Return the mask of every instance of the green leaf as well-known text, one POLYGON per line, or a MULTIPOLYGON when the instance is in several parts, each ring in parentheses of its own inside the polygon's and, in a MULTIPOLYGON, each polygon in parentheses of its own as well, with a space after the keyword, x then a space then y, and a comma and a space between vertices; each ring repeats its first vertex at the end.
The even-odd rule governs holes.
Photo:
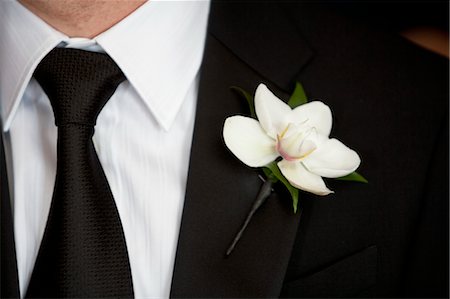
POLYGON ((290 98, 288 102, 288 105, 293 109, 299 106, 308 102, 307 97, 304 90, 302 85, 298 82, 296 82, 296 85, 293 93, 290 98))
POLYGON ((263 167, 262 170, 264 173, 267 179, 272 181, 272 183, 274 183, 278 182, 278 180, 269 168, 265 167, 263 167))
POLYGON ((235 86, 231 86, 230 89, 235 91, 237 92, 245 98, 248 104, 251 116, 251 117, 256 119, 255 107, 254 103, 254 99, 251 94, 239 87, 235 86))
POLYGON ((346 176, 337 178, 335 179, 349 181, 354 181, 364 183, 368 183, 368 182, 363 176, 356 172, 354 172, 346 176))
POLYGON ((299 190, 292 186, 282 174, 277 165, 275 161, 265 166, 268 170, 269 169, 276 178, 283 183, 290 193, 292 198, 293 204, 294 213, 298 212, 297 211, 299 194, 299 190))

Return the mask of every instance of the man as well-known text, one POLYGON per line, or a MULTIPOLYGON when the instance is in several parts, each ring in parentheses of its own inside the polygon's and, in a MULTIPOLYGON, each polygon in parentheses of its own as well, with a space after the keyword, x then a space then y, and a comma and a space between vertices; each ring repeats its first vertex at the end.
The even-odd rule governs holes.
POLYGON ((2 160, 2 297, 26 296, 52 196, 56 164, 56 134, 51 107, 39 84, 30 77, 41 60, 55 47, 73 47, 107 53, 122 70, 126 78, 99 115, 94 138, 95 147, 110 186, 123 225, 135 297, 347 297, 448 296, 448 116, 447 61, 412 45, 398 37, 380 33, 332 14, 326 7, 291 3, 211 3, 207 26, 208 4, 118 2, 114 6, 102 1, 24 1, 20 3, 2 2, 1 62, 1 100, 6 162, 2 160), (244 166, 225 147, 221 138, 224 119, 231 115, 248 113, 242 101, 229 88, 236 85, 252 92, 263 81, 279 96, 286 99, 296 81, 300 81, 311 99, 319 98, 332 108, 334 121, 332 133, 357 150, 362 158, 361 171, 370 184, 328 182, 336 194, 323 198, 301 192, 300 213, 293 214, 289 197, 281 186, 277 186, 269 199, 254 217, 232 254, 226 259, 225 252, 249 210, 262 183, 256 170, 244 166), (14 55, 28 54, 18 76, 3 65, 15 64, 14 55))

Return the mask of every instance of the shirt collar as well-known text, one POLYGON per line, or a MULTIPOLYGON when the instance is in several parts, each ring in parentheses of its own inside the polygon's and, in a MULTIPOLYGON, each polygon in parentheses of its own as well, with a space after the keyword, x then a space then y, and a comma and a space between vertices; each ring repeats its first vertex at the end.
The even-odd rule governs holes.
POLYGON ((91 40, 81 39, 71 39, 51 27, 14 1, 0 1, 6 3, 0 6, 0 42, 5 45, 0 56, 0 104, 4 130, 8 129, 24 91, 37 65, 49 51, 62 42, 70 46, 95 49, 96 44, 113 58, 154 116, 157 122, 166 130, 170 129, 187 93, 197 74, 201 64, 206 36, 209 1, 149 1, 116 25, 91 40), (34 28, 31 33, 28 28, 34 28))
POLYGON ((6 1, 0 1, 0 43, 2 46, 2 51, 0 51, 0 108, 4 131, 8 130, 26 87, 37 65, 47 53, 57 45, 62 40, 68 37, 55 30, 26 9, 16 1, 8 0, 6 1))

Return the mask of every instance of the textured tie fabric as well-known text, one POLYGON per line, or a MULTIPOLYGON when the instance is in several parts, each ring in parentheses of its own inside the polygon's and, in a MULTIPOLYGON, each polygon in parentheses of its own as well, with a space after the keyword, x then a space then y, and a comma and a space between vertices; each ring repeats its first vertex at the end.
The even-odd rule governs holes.
POLYGON ((105 54, 90 52, 74 49, 55 48, 43 60, 36 69, 34 76, 50 99, 58 129, 57 158, 57 171, 53 196, 46 228, 26 296, 30 298, 59 297, 133 297, 133 288, 126 244, 120 218, 107 180, 97 156, 92 140, 96 118, 117 87, 125 78, 118 66, 105 54))

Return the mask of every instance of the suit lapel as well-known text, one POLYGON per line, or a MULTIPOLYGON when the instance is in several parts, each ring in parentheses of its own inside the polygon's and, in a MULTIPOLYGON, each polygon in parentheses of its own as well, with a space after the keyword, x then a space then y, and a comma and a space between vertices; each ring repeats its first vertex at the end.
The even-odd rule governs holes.
POLYGON ((255 169, 246 167, 226 149, 222 137, 223 121, 229 116, 236 114, 247 114, 246 104, 228 88, 235 85, 252 92, 260 82, 264 82, 280 94, 288 95, 282 90, 292 86, 293 78, 312 56, 312 52, 300 38, 297 32, 291 30, 282 17, 277 15, 270 5, 255 6, 218 4, 212 3, 209 28, 202 68, 197 111, 187 188, 172 284, 171 297, 274 297, 279 295, 300 217, 292 212, 290 198, 281 192, 275 192, 253 218, 243 237, 230 257, 225 257, 226 250, 246 216, 262 183, 255 169), (279 40, 291 42, 280 50, 279 40), (276 22, 276 28, 266 30, 272 22, 276 22))
POLYGON ((1 253, 1 298, 15 298, 19 297, 19 290, 16 259, 14 240, 12 214, 6 170, 6 161, 4 152, 3 135, 1 129, 0 134, 0 189, 1 197, 0 201, 1 217, 1 235, 0 239, 1 253))
MULTIPOLYGON (((292 213, 290 199, 280 190, 274 193, 254 217, 232 255, 225 259, 225 251, 242 223, 262 183, 256 171, 243 165, 225 148, 222 138, 222 126, 226 117, 236 114, 247 114, 247 108, 243 101, 230 91, 229 87, 235 85, 252 92, 260 82, 264 82, 279 95, 287 96, 294 82, 293 78, 312 57, 312 52, 298 32, 294 30, 273 4, 229 4, 223 3, 212 3, 209 28, 201 76, 198 104, 187 189, 173 278, 171 297, 273 297, 279 295, 300 217, 292 213)), ((11 210, 2 140, 0 148, 1 186, 1 297, 18 297, 19 292, 11 210)))

